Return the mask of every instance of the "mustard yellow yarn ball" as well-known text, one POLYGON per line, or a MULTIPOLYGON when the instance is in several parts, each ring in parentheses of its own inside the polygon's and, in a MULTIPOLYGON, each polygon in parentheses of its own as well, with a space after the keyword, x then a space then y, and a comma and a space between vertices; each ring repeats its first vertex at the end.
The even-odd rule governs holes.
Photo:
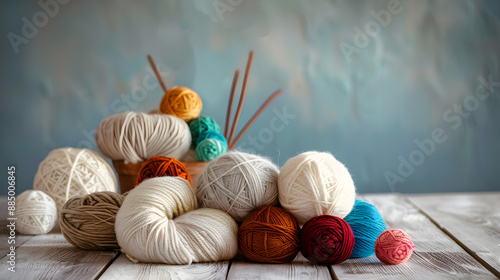
POLYGON ((163 97, 160 104, 160 112, 166 114, 170 114, 178 117, 186 121, 189 121, 199 116, 202 109, 202 102, 198 94, 192 90, 186 87, 177 86, 170 89, 163 97))

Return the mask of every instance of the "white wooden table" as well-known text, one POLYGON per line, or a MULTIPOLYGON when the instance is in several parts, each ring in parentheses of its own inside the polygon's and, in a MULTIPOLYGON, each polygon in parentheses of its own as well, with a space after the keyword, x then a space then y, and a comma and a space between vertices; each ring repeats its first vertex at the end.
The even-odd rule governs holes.
MULTIPOLYGON (((8 272, 7 255, 9 248, 7 241, 7 229, 4 218, 0 231, 0 252, 2 259, 0 263, 0 279, 189 279, 381 279, 493 279, 500 278, 500 191, 492 193, 462 193, 411 195, 390 194, 368 195, 359 195, 358 198, 371 202, 378 208, 385 220, 388 228, 398 228, 407 232, 411 237, 416 247, 413 255, 406 264, 394 266, 381 264, 375 256, 358 259, 349 259, 341 264, 330 266, 320 266, 312 264, 299 254, 294 262, 287 264, 260 264, 247 261, 240 255, 236 260, 213 263, 204 263, 188 265, 134 264, 118 251, 86 251, 78 249, 69 244, 60 233, 55 232, 46 235, 32 236, 16 235, 16 273, 8 272)), ((6 213, 5 199, 2 199, 1 211, 6 213)))

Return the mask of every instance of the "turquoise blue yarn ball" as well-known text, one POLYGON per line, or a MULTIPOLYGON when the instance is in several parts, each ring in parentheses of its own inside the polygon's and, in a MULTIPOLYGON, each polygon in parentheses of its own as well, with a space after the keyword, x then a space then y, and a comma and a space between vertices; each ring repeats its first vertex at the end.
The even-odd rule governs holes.
POLYGON ((204 133, 200 138, 200 140, 202 136, 203 138, 197 145, 195 150, 198 160, 203 161, 210 161, 215 159, 224 154, 228 152, 228 145, 226 140, 223 136, 218 133, 213 132, 204 133))
POLYGON ((213 139, 217 139, 223 142, 226 142, 226 146, 227 145, 227 141, 223 135, 217 132, 211 131, 203 133, 198 137, 198 139, 196 145, 197 145, 203 141, 203 140, 212 138, 213 139))
POLYGON ((352 210, 344 219, 350 226, 353 231, 355 239, 355 244, 351 256, 353 258, 369 257, 375 253, 375 243, 379 235, 387 229, 384 221, 381 215, 375 206, 367 202, 360 200, 356 200, 352 210))
POLYGON ((192 144, 195 145, 197 144, 199 136, 207 132, 215 132, 220 133, 220 127, 215 120, 210 117, 206 116, 201 116, 197 118, 192 120, 188 123, 192 138, 192 144))

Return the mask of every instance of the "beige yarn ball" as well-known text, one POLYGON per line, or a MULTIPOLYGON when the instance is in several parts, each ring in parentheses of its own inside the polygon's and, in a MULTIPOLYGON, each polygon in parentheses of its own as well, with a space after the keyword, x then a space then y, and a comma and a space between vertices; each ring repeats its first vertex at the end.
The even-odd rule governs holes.
POLYGON ((45 234, 51 231, 57 223, 57 209, 54 200, 48 195, 41 191, 35 190, 27 190, 16 197, 16 215, 17 219, 16 226, 16 230, 20 233, 30 235, 45 234))
POLYGON ((196 198, 193 189, 188 181, 179 177, 156 177, 144 181, 131 191, 123 203, 116 217, 115 230, 118 243, 126 255, 134 262, 142 262, 176 264, 190 264, 194 262, 204 262, 226 260, 233 258, 237 253, 238 249, 237 236, 238 226, 230 216, 219 210, 205 208, 196 210, 197 206, 196 198))
POLYGON ((279 192, 279 199, 282 207, 293 215, 298 220, 299 224, 303 224, 313 217, 324 215, 331 215, 343 218, 352 210, 355 200, 355 188, 354 183, 346 167, 329 153, 311 151, 300 154, 288 160, 282 168, 280 173, 278 182, 279 192))
POLYGON ((58 211, 62 208, 66 201, 75 196, 83 196, 94 192, 105 191, 117 192, 117 182, 112 168, 104 158, 95 152, 88 149, 66 148, 52 150, 49 154, 40 164, 34 180, 34 189, 43 191, 53 198, 57 206, 58 211))
POLYGON ((105 156, 113 160, 124 160, 125 163, 135 163, 144 161, 154 156, 163 156, 175 158, 179 158, 189 150, 192 140, 188 124, 183 120, 173 115, 159 114, 151 114, 131 112, 127 112, 110 116, 102 120, 96 132, 95 137, 96 144, 101 153, 105 156))
POLYGON ((199 176, 196 185, 196 193, 198 201, 201 207, 205 207, 219 209, 231 215, 237 222, 241 222, 256 208, 278 204, 278 187, 277 183, 279 170, 276 165, 266 158, 256 155, 236 151, 232 151, 208 163, 208 164, 199 176))

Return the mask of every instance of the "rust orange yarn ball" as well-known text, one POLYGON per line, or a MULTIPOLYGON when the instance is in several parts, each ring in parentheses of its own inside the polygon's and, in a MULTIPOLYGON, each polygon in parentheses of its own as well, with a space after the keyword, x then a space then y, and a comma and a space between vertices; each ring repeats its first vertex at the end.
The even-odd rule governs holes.
POLYGON ((140 184, 144 180, 150 178, 156 177, 171 176, 175 176, 188 180, 192 186, 192 180, 184 164, 173 158, 162 156, 153 156, 144 162, 138 174, 136 181, 136 186, 140 184))
POLYGON ((238 242, 243 255, 252 261, 267 263, 286 263, 292 261, 299 252, 299 227, 292 215, 281 208, 276 206, 260 207, 253 211, 242 223, 238 231, 238 242))
POLYGON ((186 121, 189 121, 198 117, 202 109, 202 102, 198 94, 189 88, 180 86, 177 86, 170 89, 163 97, 161 101, 159 109, 161 113, 174 115, 186 121))

